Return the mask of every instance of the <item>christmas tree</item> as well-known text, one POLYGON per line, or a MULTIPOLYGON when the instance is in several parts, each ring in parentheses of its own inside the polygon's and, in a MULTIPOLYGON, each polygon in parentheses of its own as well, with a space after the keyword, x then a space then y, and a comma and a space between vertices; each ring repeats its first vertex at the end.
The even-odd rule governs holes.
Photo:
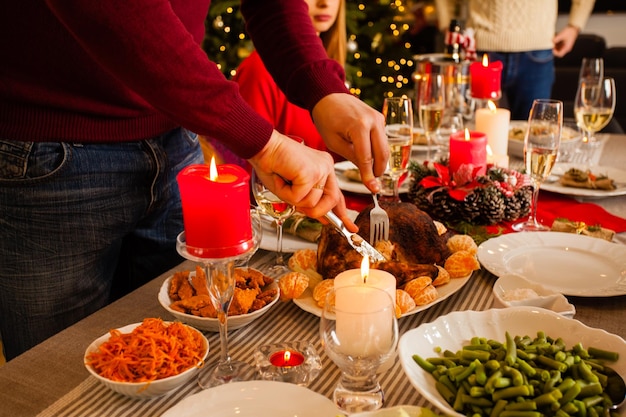
MULTIPOLYGON (((411 42, 410 30, 416 19, 410 5, 404 0, 392 1, 388 0, 366 1, 346 0, 346 20, 348 36, 348 52, 346 68, 346 77, 351 92, 373 107, 381 110, 383 97, 404 94, 413 96, 412 74, 414 70, 413 52, 417 50, 411 42)), ((239 0, 221 0, 212 3, 206 23, 206 35, 203 47, 210 59, 217 63, 223 73, 230 78, 235 72, 238 65, 253 49, 252 42, 246 33, 244 24, 239 8, 239 0)))

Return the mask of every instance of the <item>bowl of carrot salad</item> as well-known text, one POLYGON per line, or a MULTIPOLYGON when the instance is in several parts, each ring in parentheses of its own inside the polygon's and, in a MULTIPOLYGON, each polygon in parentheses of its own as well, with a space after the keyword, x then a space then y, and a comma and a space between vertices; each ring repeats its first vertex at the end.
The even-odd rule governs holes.
POLYGON ((209 351, 208 341, 202 333, 192 327, 179 322, 167 322, 157 318, 148 318, 141 322, 111 330, 91 343, 85 351, 84 360, 85 366, 89 373, 110 389, 126 396, 136 398, 149 398, 161 396, 182 386, 197 374, 203 365, 209 351))

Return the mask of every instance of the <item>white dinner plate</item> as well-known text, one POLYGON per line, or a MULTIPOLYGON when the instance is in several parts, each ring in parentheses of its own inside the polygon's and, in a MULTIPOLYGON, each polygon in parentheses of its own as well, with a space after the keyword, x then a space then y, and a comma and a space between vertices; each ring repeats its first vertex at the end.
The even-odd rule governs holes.
MULTIPOLYGON (((274 220, 267 215, 261 214, 261 220, 263 228, 262 241, 261 239, 260 248, 269 251, 276 251, 277 247, 277 238, 276 229, 273 224, 274 220)), ((298 250, 312 249, 317 251, 317 243, 311 242, 283 231, 283 253, 292 253, 298 250)), ((353 210, 347 210, 352 219, 356 219, 358 212, 353 210)))
MULTIPOLYGON (((412 356, 417 354, 424 358, 440 356, 437 352, 446 350, 457 352, 474 337, 481 337, 502 342, 506 340, 506 331, 513 336, 523 336, 536 337, 539 331, 543 331, 548 336, 555 339, 561 337, 569 350, 579 342, 586 348, 592 346, 620 353, 619 360, 609 366, 626 378, 626 357, 622 354, 626 349, 626 341, 617 335, 609 333, 602 329, 590 328, 577 320, 565 317, 551 311, 535 307, 512 307, 503 309, 491 309, 484 311, 456 311, 440 317, 429 323, 424 323, 402 335, 398 345, 399 358, 404 372, 416 390, 445 415, 463 417, 448 404, 436 389, 434 377, 417 365, 412 356)), ((626 410, 622 407, 618 414, 622 417, 626 415, 626 410)))
POLYGON ((342 414, 331 400, 307 388, 288 383, 269 381, 245 381, 243 382, 234 382, 207 389, 184 399, 165 412, 161 417, 234 417, 335 417, 342 414))
MULTIPOLYGON (((443 301, 458 291, 468 282, 471 277, 471 274, 465 277, 452 279, 446 284, 436 287, 439 295, 438 298, 427 304, 416 307, 410 311, 404 313, 401 317, 409 316, 425 310, 443 301)), ((299 298, 293 299, 294 303, 303 310, 320 317, 322 313, 322 309, 317 304, 312 295, 312 291, 309 287, 299 298)))
POLYGON ((626 245, 608 242, 602 239, 569 233, 557 232, 520 232, 502 235, 483 242, 478 248, 478 259, 483 266, 494 275, 501 276, 508 273, 520 275, 547 288, 570 296, 595 297, 626 295, 626 245))
MULTIPOLYGON (((335 171, 337 174, 338 185, 341 190, 361 194, 372 194, 361 182, 352 181, 348 179, 342 175, 343 171, 350 169, 355 169, 356 165, 350 161, 342 161, 335 164, 335 171)), ((409 192, 410 182, 407 178, 400 187, 399 192, 404 193, 409 192)))
MULTIPOLYGON (((276 251, 277 247, 277 235, 275 226, 273 226, 273 219, 267 216, 261 215, 261 219, 263 227, 263 232, 260 247, 262 249, 270 251, 276 251)), ((284 253, 292 253, 298 250, 311 249, 317 250, 317 244, 306 240, 283 231, 283 235, 282 244, 284 253)))
MULTIPOLYGON (((563 186, 557 180, 553 182, 544 182, 541 186, 542 190, 578 197, 591 198, 599 198, 626 195, 626 171, 621 170, 616 168, 600 166, 594 166, 589 170, 595 175, 606 175, 616 183, 616 190, 598 190, 563 186)), ((556 176, 560 178, 563 175, 571 168, 576 168, 584 170, 584 167, 574 163, 556 163, 552 171, 551 177, 556 176)))

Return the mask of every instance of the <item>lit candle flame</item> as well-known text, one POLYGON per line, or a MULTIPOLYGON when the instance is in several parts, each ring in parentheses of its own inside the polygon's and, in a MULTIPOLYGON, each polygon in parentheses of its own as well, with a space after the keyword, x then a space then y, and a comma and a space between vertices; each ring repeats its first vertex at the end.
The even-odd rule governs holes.
POLYGON ((492 100, 489 100, 487 104, 488 107, 491 112, 492 113, 496 113, 497 110, 496 106, 492 100))
POLYGON ((366 284, 369 273, 369 256, 365 255, 362 260, 361 267, 361 276, 364 284, 365 282, 366 284))
POLYGON ((208 178, 212 181, 216 181, 218 177, 218 174, 216 165, 215 160, 215 156, 212 156, 210 164, 210 172, 209 170, 210 178, 208 178))
POLYGON ((466 141, 469 141, 471 138, 470 133, 468 128, 465 128, 465 130, 464 137, 466 141))
POLYGON ((285 362, 289 362, 289 361, 291 357, 291 352, 288 350, 287 349, 284 353, 284 354, 283 358, 285 362))
POLYGON ((482 63, 483 67, 488 67, 489 65, 489 61, 488 56, 487 54, 483 54, 482 63))

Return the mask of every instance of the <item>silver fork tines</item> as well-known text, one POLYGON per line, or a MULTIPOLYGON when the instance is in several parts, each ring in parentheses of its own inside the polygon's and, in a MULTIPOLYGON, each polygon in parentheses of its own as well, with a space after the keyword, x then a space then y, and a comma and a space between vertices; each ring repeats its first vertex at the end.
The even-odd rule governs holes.
POLYGON ((381 240, 388 240, 389 236, 389 218, 387 213, 379 205, 376 194, 373 194, 373 198, 375 206, 370 212, 370 241, 371 245, 376 245, 377 242, 381 240))

